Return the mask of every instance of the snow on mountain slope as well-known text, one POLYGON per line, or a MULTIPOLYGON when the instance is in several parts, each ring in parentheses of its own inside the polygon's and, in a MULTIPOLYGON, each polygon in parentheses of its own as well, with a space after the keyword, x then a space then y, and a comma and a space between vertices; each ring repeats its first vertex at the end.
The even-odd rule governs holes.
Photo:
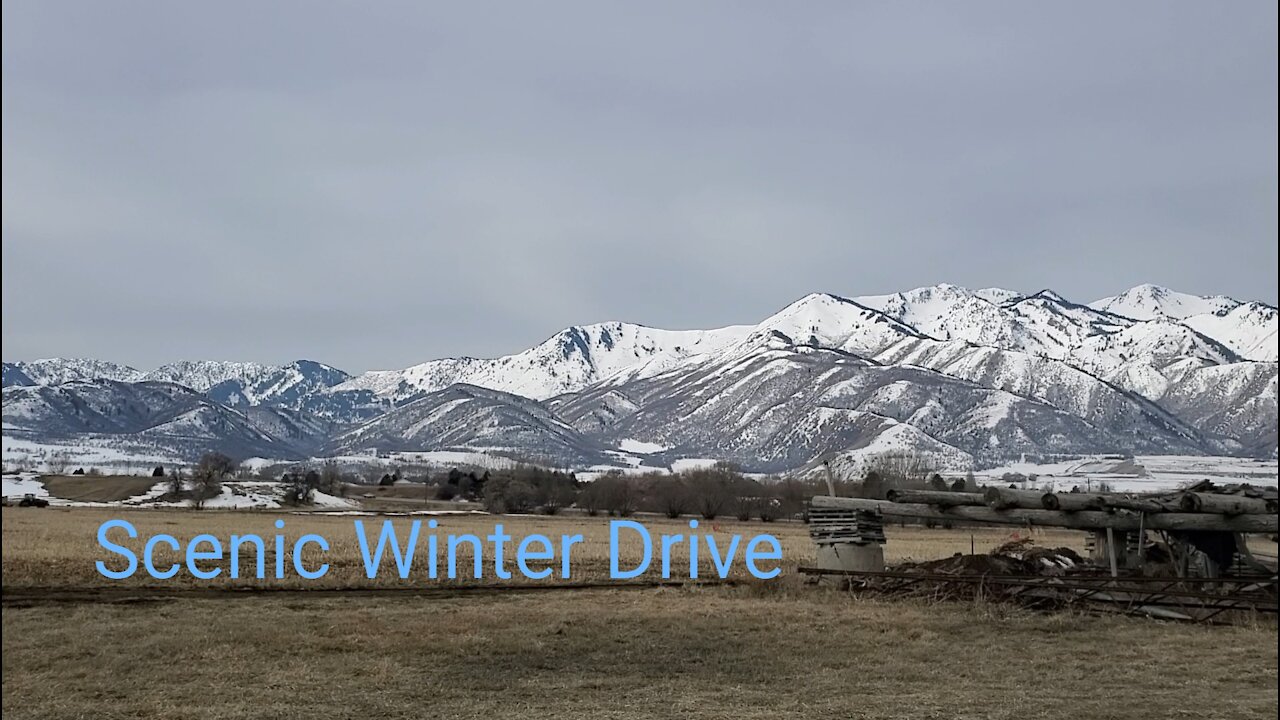
POLYGON ((913 328, 879 311, 850 300, 829 294, 815 293, 789 305, 754 327, 740 345, 749 349, 779 334, 795 344, 835 349, 859 355, 869 355, 906 337, 917 338, 921 335, 913 328))
POLYGON ((1239 445, 1235 452, 1257 457, 1275 457, 1277 445, 1277 367, 1275 363, 1244 362, 1232 364, 1191 368, 1173 380, 1159 403, 1204 433, 1239 445))
POLYGON ((919 336, 912 328, 869 308, 829 294, 812 294, 790 305, 756 326, 734 326, 704 331, 671 331, 618 322, 570 327, 528 351, 494 359, 456 358, 431 361, 399 371, 371 371, 331 388, 332 395, 365 389, 378 397, 401 400, 458 383, 471 384, 542 400, 603 381, 616 382, 651 376, 676 368, 696 365, 725 352, 748 351, 772 333, 779 332, 798 343, 833 347, 856 353, 870 353, 905 336, 919 336))
POLYGON ((0 382, 0 386, 4 387, 17 386, 25 386, 36 385, 35 381, 27 375, 19 364, 14 363, 4 362, 3 367, 2 382, 0 382))
POLYGON ((286 443, 293 449, 305 455, 314 455, 328 442, 337 424, 320 415, 276 406, 254 406, 239 409, 252 427, 263 433, 286 443))
POLYGON ((178 383, 207 394, 216 401, 235 407, 268 404, 296 407, 305 395, 345 382, 350 376, 336 368, 314 361, 300 360, 284 366, 278 366, 248 362, 202 361, 181 361, 163 366, 144 374, 143 379, 178 383))
POLYGON ((950 342, 923 340, 903 343, 888 349, 874 359, 887 365, 923 367, 988 388, 998 389, 1021 397, 1032 398, 1100 427, 1121 427, 1129 431, 1140 428, 1143 433, 1168 433, 1185 438, 1195 436, 1194 430, 1140 395, 1130 393, 1064 361, 1015 351, 950 342))
POLYGON ((1017 318, 1017 326, 1022 330, 1018 345, 1008 349, 1018 349, 1055 358, 1063 358, 1070 355, 1071 350, 1092 337, 1116 332, 1128 326, 1128 322, 1121 317, 1068 301, 1055 293, 1046 290, 1031 296, 1015 300, 1001 307, 1017 318))
POLYGON ((205 392, 214 386, 228 380, 242 380, 263 375, 271 371, 272 367, 259 363, 204 360, 182 360, 162 366, 153 370, 143 373, 143 379, 181 384, 201 392, 205 392))
POLYGON ((1072 351, 1068 361, 1073 365, 1152 400, 1159 400, 1166 391, 1172 376, 1165 368, 1170 368, 1178 375, 1188 362, 1198 366, 1236 363, 1241 359, 1229 349, 1179 322, 1162 318, 1138 323, 1115 333, 1090 337, 1072 351))
POLYGON ((1215 340, 1200 333, 1180 322, 1159 318, 1147 322, 1139 323, 1110 334, 1090 336, 1078 347, 1073 350, 1069 360, 1078 366, 1095 371, 1106 372, 1139 358, 1167 362, 1185 358, 1198 359, 1210 364, 1223 364, 1240 361, 1238 355, 1215 340))
POLYGON ((936 339, 964 339, 977 344, 997 344, 1008 341, 1014 333, 1000 309, 1000 303, 993 300, 1006 294, 1012 299, 1021 296, 1010 291, 990 291, 980 294, 955 285, 941 284, 936 286, 919 288, 890 295, 854 297, 855 302, 875 309, 895 318, 936 339))
POLYGON ((855 299, 911 326, 928 336, 941 340, 963 340, 973 344, 1022 351, 1061 359, 1087 337, 1120 329, 1129 324, 1124 319, 1071 303, 1048 291, 1025 297, 1011 291, 991 289, 976 292, 958 286, 943 284, 890 295, 861 297, 855 299))
POLYGON ((372 371, 353 378, 333 388, 334 393, 363 390, 372 391, 376 397, 403 399, 419 393, 432 392, 457 383, 471 384, 540 399, 579 389, 587 385, 620 373, 638 376, 655 373, 718 351, 742 338, 750 328, 730 327, 712 330, 667 331, 626 323, 612 322, 567 328, 535 347, 517 354, 493 359, 455 358, 432 361, 398 371, 372 371))
POLYGON ((780 337, 756 353, 711 362, 621 384, 601 384, 557 401, 556 410, 567 422, 608 442, 629 438, 670 448, 661 457, 715 457, 733 460, 752 470, 768 472, 797 468, 828 452, 850 452, 872 444, 893 426, 910 426, 894 433, 922 434, 935 450, 974 457, 1023 452, 1073 452, 1073 448, 1104 445, 1118 451, 1147 445, 1167 449, 1200 447, 1198 436, 1149 404, 1110 388, 1094 400, 1085 419, 1043 402, 910 365, 885 366, 837 350, 790 344, 780 337), (622 399, 634 411, 612 413, 622 399))
POLYGON ((172 455, 193 460, 209 450, 217 450, 233 456, 297 457, 297 453, 289 443, 257 428, 245 415, 220 404, 185 386, 163 382, 125 382, 98 379, 51 385, 4 388, 3 417, 5 435, 40 440, 68 440, 80 437, 115 437, 127 445, 145 444, 153 449, 161 448, 172 455))
POLYGON ((19 370, 36 385, 54 385, 78 380, 107 379, 126 382, 131 382, 141 379, 141 372, 131 367, 111 362, 92 359, 77 359, 49 358, 26 362, 7 363, 19 370))
POLYGON ((1246 360, 1277 362, 1277 308, 1257 302, 1241 303, 1230 310, 1192 316, 1183 320, 1184 324, 1209 337, 1213 338, 1246 360))
POLYGON ((1276 309, 1267 305, 1185 295, 1149 285, 1086 307, 1049 290, 1027 295, 1008 290, 941 285, 888 295, 847 299, 827 294, 809 294, 755 325, 707 330, 667 331, 618 322, 570 327, 520 354, 490 359, 450 358, 352 377, 323 364, 302 360, 286 366, 188 360, 148 372, 88 359, 5 363, 5 435, 97 433, 190 447, 225 435, 225 447, 285 454, 392 447, 402 450, 498 447, 510 455, 585 460, 624 441, 662 446, 661 458, 722 457, 755 468, 801 467, 823 453, 865 454, 869 449, 913 443, 954 460, 984 460, 1014 452, 1172 451, 1274 453, 1275 427, 1276 309), (77 379, 100 375, 140 386, 182 386, 203 405, 158 402, 147 389, 87 389, 77 379), (52 387, 63 393, 19 393, 25 386, 52 387), (560 418, 570 423, 578 436, 565 435, 560 418))
POLYGON ((1023 296, 1022 293, 1006 289, 994 288, 985 288, 972 291, 975 296, 993 303, 999 305, 1011 302, 1023 296))
POLYGON ((125 382, 159 381, 177 383, 206 394, 219 402, 234 406, 265 404, 296 405, 302 397, 312 392, 341 383, 349 378, 347 374, 330 366, 307 360, 300 360, 284 366, 278 366, 249 362, 234 362, 201 360, 175 362, 147 372, 116 363, 87 359, 64 359, 56 358, 27 362, 5 363, 5 385, 54 385, 83 380, 104 379, 125 382))
POLYGON ((329 448, 338 453, 414 451, 471 450, 513 454, 526 459, 534 458, 551 465, 583 467, 604 461, 601 448, 536 401, 508 393, 468 385, 458 384, 429 394, 337 436, 329 448))
POLYGON ((1140 321, 1162 318, 1182 319, 1197 315, 1228 311, 1241 303, 1227 296, 1198 296, 1180 292, 1152 284, 1143 284, 1130 289, 1119 295, 1102 299, 1089 303, 1090 307, 1140 321))

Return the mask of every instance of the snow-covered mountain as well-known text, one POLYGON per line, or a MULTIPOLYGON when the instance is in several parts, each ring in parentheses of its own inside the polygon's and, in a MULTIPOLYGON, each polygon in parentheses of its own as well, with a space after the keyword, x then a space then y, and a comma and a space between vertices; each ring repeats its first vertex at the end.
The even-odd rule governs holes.
POLYGON ((500 452, 517 456, 547 465, 584 467, 605 461, 603 448, 577 431, 537 401, 508 393, 470 385, 457 384, 429 394, 340 434, 330 443, 329 450, 335 453, 393 452, 438 449, 500 452))
POLYGON ((324 364, 302 360, 285 366, 207 361, 178 362, 148 372, 96 360, 48 360, 4 364, 5 435, 65 437, 78 432, 134 436, 170 433, 200 442, 224 431, 241 450, 292 456, 319 451, 485 450, 570 464, 598 462, 607 448, 638 442, 664 448, 655 458, 706 457, 732 459, 751 469, 784 470, 807 466, 820 456, 848 457, 902 447, 926 450, 952 463, 986 462, 1016 453, 1131 452, 1274 454, 1276 450, 1276 308, 1261 303, 1193 296, 1148 284, 1093 303, 1077 304, 1048 289, 1033 293, 939 285, 887 295, 846 298, 822 293, 807 295, 754 325, 672 331, 619 322, 569 327, 529 350, 498 358, 445 358, 398 370, 368 372, 354 377, 324 364), (181 387, 187 399, 178 414, 148 409, 139 420, 117 423, 156 403, 128 394, 130 388, 181 387))
POLYGON ((1043 291, 1030 296, 994 289, 974 291, 946 284, 883 296, 863 296, 857 300, 907 324, 924 334, 940 340, 961 340, 971 343, 1059 358, 1065 357, 1086 338, 1115 332, 1130 324, 1125 319, 1069 302, 1051 291, 1043 291))
POLYGON ((1266 362, 1277 362, 1277 308, 1256 302, 1240 304, 1229 310, 1187 317, 1182 322, 1197 331, 1220 342, 1244 359, 1266 362))
POLYGON ((144 448, 143 454, 193 458, 212 449, 242 458, 255 455, 288 458, 301 456, 293 441, 273 435, 247 416, 183 385, 155 381, 123 382, 106 379, 78 380, 56 385, 16 386, 3 389, 3 424, 5 436, 53 444, 74 444, 78 438, 116 438, 122 451, 144 448))
POLYGON ((96 360, 52 358, 27 362, 4 363, 4 386, 56 385, 79 380, 104 379, 125 382, 154 381, 176 383, 206 394, 218 401, 235 407, 265 404, 295 405, 306 395, 341 383, 351 376, 330 366, 310 360, 301 360, 282 366, 248 362, 235 362, 204 360, 175 362, 149 371, 144 371, 120 364, 96 360))
POLYGON ((1198 296, 1180 292, 1152 284, 1142 284, 1119 295, 1102 299, 1089 303, 1090 307, 1139 321, 1144 321, 1159 318, 1185 319, 1197 315, 1212 314, 1228 311, 1238 306, 1240 302, 1225 296, 1198 296))
POLYGON ((24 362, 4 363, 4 387, 15 385, 55 385, 79 380, 106 379, 124 382, 136 381, 142 379, 142 373, 135 368, 111 362, 92 359, 74 359, 50 358, 24 362))
POLYGON ((25 372, 19 364, 5 362, 3 365, 2 382, 0 386, 4 387, 17 386, 30 386, 36 384, 34 380, 29 376, 25 372))
POLYGON ((730 327, 713 330, 671 331, 618 322, 569 327, 535 347, 517 354, 494 359, 454 358, 430 361, 400 371, 371 371, 333 387, 332 392, 369 391, 376 397, 398 400, 436 391, 457 383, 472 384, 536 399, 541 399, 572 391, 621 373, 639 376, 655 373, 714 353, 741 339, 750 328, 730 327))
POLYGON ((1198 452, 1203 442, 1196 432, 1149 403, 1116 391, 1096 401, 1087 419, 1026 395, 1003 391, 913 365, 884 365, 836 350, 793 344, 779 338, 759 352, 618 385, 601 385, 551 401, 551 408, 585 434, 615 442, 631 439, 670 448, 665 455, 725 458, 764 472, 802 467, 822 455, 856 453, 867 449, 923 449, 964 463, 975 458, 1025 452, 1079 452, 1087 446, 1095 451, 1198 452))
POLYGON ((267 404, 296 408, 306 396, 341 383, 351 378, 347 373, 327 365, 309 360, 300 360, 283 366, 278 366, 255 363, 212 361, 181 361, 164 366, 143 374, 142 379, 175 382, 205 393, 214 399, 225 404, 238 407, 267 404))

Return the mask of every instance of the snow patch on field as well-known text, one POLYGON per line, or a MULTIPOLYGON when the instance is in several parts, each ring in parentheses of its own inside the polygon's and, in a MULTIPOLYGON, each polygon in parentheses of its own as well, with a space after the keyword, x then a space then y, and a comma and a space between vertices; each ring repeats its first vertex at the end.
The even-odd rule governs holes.
POLYGON ((637 440, 628 438, 619 441, 618 446, 622 451, 631 453, 648 454, 662 452, 669 449, 669 447, 656 443, 637 440))
MULTIPOLYGON (((7 498, 21 498, 27 494, 48 499, 52 505, 76 507, 185 507, 189 504, 184 501, 166 501, 161 499, 170 492, 168 480, 157 481, 148 491, 119 501, 105 502, 74 501, 53 496, 33 472, 20 475, 3 475, 3 496, 7 498)), ((278 483, 266 481, 235 481, 222 482, 220 495, 206 501, 204 507, 212 509, 273 509, 283 507, 282 499, 285 487, 278 483)), ((327 494, 317 490, 313 492, 312 507, 330 509, 346 509, 357 508, 357 502, 327 494)))
POLYGON ((49 494, 43 483, 35 479, 34 475, 24 474, 25 475, 13 476, 7 475, 3 476, 3 497, 9 498, 14 497, 21 498, 27 494, 48 498, 49 494))
POLYGON ((245 508, 277 508, 281 506, 273 488, 259 488, 254 486, 267 484, 265 483, 223 483, 219 496, 206 500, 204 506, 211 509, 228 508, 240 509, 245 508))
POLYGON ((684 458, 676 460, 671 463, 671 470, 676 473, 694 470, 709 468, 715 465, 719 461, 709 458, 684 458))
POLYGON ((85 437, 72 444, 39 443, 6 435, 0 438, 0 449, 5 467, 39 468, 49 472, 48 462, 51 457, 64 457, 69 470, 81 467, 87 468, 92 467, 120 469, 144 469, 155 465, 174 466, 186 466, 184 461, 158 450, 153 452, 126 449, 114 446, 119 439, 85 437))

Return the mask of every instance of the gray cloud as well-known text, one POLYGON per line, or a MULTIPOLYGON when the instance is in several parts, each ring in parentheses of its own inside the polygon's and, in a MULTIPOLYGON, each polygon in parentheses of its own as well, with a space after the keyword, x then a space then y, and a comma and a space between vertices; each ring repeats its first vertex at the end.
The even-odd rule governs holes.
POLYGON ((1277 23, 1275 3, 872 4, 670 3, 435 4, 225 3, 180 6, 166 3, 11 2, 3 10, 3 338, 5 359, 88 354, 148 367, 185 356, 280 361, 309 356, 352 370, 403 366, 442 355, 512 353, 569 324, 618 319, 666 327, 702 327, 753 321, 807 292, 880 293, 940 282, 1034 290, 1047 286, 1084 301, 1143 283, 1277 302, 1277 23))

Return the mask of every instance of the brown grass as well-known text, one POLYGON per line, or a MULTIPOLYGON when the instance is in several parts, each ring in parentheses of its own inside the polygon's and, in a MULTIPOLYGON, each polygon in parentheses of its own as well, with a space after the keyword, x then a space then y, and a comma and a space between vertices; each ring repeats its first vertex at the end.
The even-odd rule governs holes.
MULTIPOLYGON (((790 572, 778 581, 727 588, 588 590, 440 598, 251 596, 113 603, 6 605, 3 614, 3 713, 5 718, 149 718, 209 720, 236 718, 649 718, 1010 718, 1247 718, 1276 716, 1276 626, 1209 628, 1130 618, 1035 613, 980 604, 869 601, 801 584, 790 572)), ((317 531, 333 540, 351 533, 351 517, 242 512, 6 508, 3 512, 3 587, 112 585, 93 570, 97 524, 124 516, 146 534, 163 531, 185 539, 199 532, 272 534, 275 517, 286 519, 288 535, 317 531)), ((606 573, 607 519, 467 516, 441 519, 444 532, 487 532, 500 520, 512 535, 581 533, 589 538, 575 565, 586 581, 606 573)), ((888 553, 893 559, 922 559, 969 551, 970 532, 890 527, 888 553)), ((813 550, 803 525, 722 522, 716 532, 771 533, 781 539, 788 569, 809 560, 813 550)), ((367 586, 353 540, 334 547, 329 585, 367 586)), ((974 532, 979 552, 1010 538, 1007 529, 974 532)), ((687 531, 687 522, 644 518, 653 533, 687 531)), ((1082 534, 1042 535, 1044 544, 1082 546, 1082 534)))
MULTIPOLYGON (((388 556, 376 579, 367 579, 351 517, 309 513, 76 508, 72 509, 4 508, 3 513, 3 583, 5 587, 35 586, 153 585, 162 584, 320 587, 448 583, 446 579, 430 580, 421 575, 400 581, 388 556), (97 572, 93 561, 124 562, 97 546, 97 526, 114 517, 127 520, 139 530, 140 538, 127 542, 122 531, 114 531, 110 538, 140 554, 146 538, 160 532, 176 536, 185 546, 191 537, 206 532, 219 538, 225 547, 230 534, 257 534, 266 540, 268 575, 272 574, 274 555, 271 539, 279 531, 287 538, 286 549, 303 533, 319 533, 331 542, 330 552, 322 553, 308 545, 303 559, 307 567, 330 563, 328 575, 318 580, 299 579, 286 561, 287 575, 283 580, 242 577, 253 572, 252 556, 241 561, 241 579, 229 579, 229 560, 201 562, 201 568, 224 567, 222 575, 213 580, 197 580, 184 571, 170 581, 156 581, 140 568, 133 578, 121 581, 107 579, 97 572), (279 518, 286 522, 284 531, 277 530, 272 523, 279 518)), ((436 517, 443 555, 443 539, 448 533, 489 535, 497 522, 515 539, 508 545, 508 559, 521 537, 539 532, 557 541, 561 534, 583 534, 584 542, 572 548, 572 581, 597 582, 609 579, 609 519, 578 516, 509 516, 467 515, 436 517)), ((889 560, 923 560, 969 551, 971 531, 889 527, 886 553, 889 560)), ((782 545, 784 573, 813 560, 814 549, 804 524, 702 520, 698 530, 723 535, 739 533, 746 539, 761 532, 774 535, 782 545)), ((1022 531, 992 528, 972 531, 977 552, 987 551, 1022 531)), ((688 520, 646 517, 639 520, 655 535, 689 533, 688 520)), ((1083 548, 1082 532, 1038 533, 1041 543, 1083 548)), ((184 555, 161 545, 156 555, 157 567, 184 561, 184 555)), ((632 564, 639 562, 640 546, 627 542, 619 561, 632 564)), ((688 568, 687 546, 681 545, 673 555, 673 568, 688 568)), ((359 517, 373 539, 385 517, 359 517)), ((399 537, 406 539, 411 518, 393 517, 399 537)), ((711 578, 714 569, 703 551, 699 576, 711 578)), ((459 554, 459 568, 471 569, 469 544, 459 554)), ((733 578, 748 577, 739 557, 733 578)), ((658 558, 643 579, 657 579, 658 558)), ((490 559, 486 557, 486 581, 494 582, 490 559)), ((425 540, 420 540, 418 552, 425 555, 425 540)))
POLYGON ((218 720, 230 718, 649 718, 1010 718, 1275 718, 1277 654, 1275 629, 1209 628, 1126 618, 1036 614, 979 605, 868 602, 808 588, 792 592, 737 590, 598 591, 443 600, 189 600, 139 605, 78 605, 4 610, 3 621, 3 709, 5 718, 156 718, 218 720))
POLYGON ((46 475, 39 478, 51 495, 58 498, 82 502, 119 502, 145 493, 165 478, 146 477, 126 475, 112 476, 67 475, 63 476, 46 475))

